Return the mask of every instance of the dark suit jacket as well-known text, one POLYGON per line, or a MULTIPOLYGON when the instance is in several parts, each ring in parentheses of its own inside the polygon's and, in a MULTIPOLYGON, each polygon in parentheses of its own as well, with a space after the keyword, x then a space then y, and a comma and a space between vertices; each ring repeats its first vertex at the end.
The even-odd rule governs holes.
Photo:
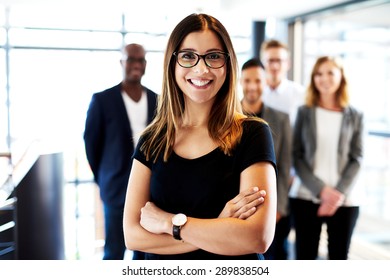
POLYGON ((289 213, 288 206, 288 198, 290 175, 290 171, 292 164, 292 132, 289 117, 289 115, 281 111, 272 108, 263 103, 263 106, 261 116, 269 125, 272 133, 275 153, 278 171, 277 182, 277 211, 284 216, 289 213))
MULTIPOLYGON (((123 99, 121 95, 121 83, 115 86, 93 95, 88 109, 85 127, 84 136, 86 155, 96 182, 100 189, 101 198, 105 204, 117 207, 123 207, 125 199, 128 180, 132 164, 131 158, 134 151, 132 132, 130 128, 130 123, 123 99)), ((151 122, 155 114, 157 103, 157 94, 145 87, 147 93, 148 115, 147 123, 151 122)))

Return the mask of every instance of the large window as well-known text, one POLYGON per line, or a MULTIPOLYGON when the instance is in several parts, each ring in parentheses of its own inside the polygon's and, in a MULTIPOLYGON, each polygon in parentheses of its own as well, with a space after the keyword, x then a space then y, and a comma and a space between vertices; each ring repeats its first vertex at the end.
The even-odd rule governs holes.
POLYGON ((390 113, 390 53, 390 23, 388 16, 390 9, 390 4, 388 3, 362 9, 358 7, 348 12, 319 15, 303 22, 303 54, 302 75, 304 84, 308 84, 312 67, 317 57, 324 55, 338 56, 342 58, 349 84, 352 105, 363 111, 365 120, 365 150, 362 175, 359 183, 365 191, 365 202, 362 207, 363 213, 390 221, 390 210, 388 205, 390 180, 390 113))
MULTIPOLYGON (((66 258, 89 258, 95 254, 94 248, 102 245, 102 227, 98 194, 85 155, 82 136, 87 108, 92 94, 121 82, 122 71, 119 61, 121 48, 125 43, 135 42, 143 44, 147 50, 147 69, 142 83, 158 93, 161 89, 163 70, 163 56, 168 35, 177 22, 190 13, 199 11, 196 4, 188 4, 181 0, 171 1, 169 7, 166 1, 156 1, 149 7, 151 1, 137 1, 137 8, 134 1, 24 1, 9 8, 0 5, 0 152, 11 150, 15 160, 33 140, 40 139, 64 151, 65 185, 66 258)), ((364 111, 367 125, 365 166, 362 183, 368 191, 366 213, 390 220, 390 209, 388 204, 390 180, 390 138, 377 137, 375 132, 388 132, 390 128, 390 40, 389 4, 375 10, 365 9, 360 14, 344 12, 322 15, 303 20, 302 55, 301 67, 299 67, 301 82, 307 84, 311 69, 316 58, 320 55, 340 55, 344 60, 352 95, 352 103, 364 111), (371 18, 370 22, 361 22, 362 18, 371 18)), ((207 1, 210 10, 225 26, 231 35, 240 67, 252 54, 252 19, 245 13, 232 16, 219 13, 219 1, 207 1)))
POLYGON ((367 120, 371 129, 375 128, 390 129, 390 117, 387 113, 390 109, 390 96, 386 93, 390 91, 390 26, 375 26, 356 24, 330 20, 311 20, 306 23, 304 31, 305 36, 304 53, 304 81, 306 85, 310 76, 311 68, 316 58, 320 55, 327 55, 338 56, 342 58, 345 66, 345 70, 349 80, 349 84, 351 91, 351 100, 354 105, 364 109, 368 119, 367 120))
MULTIPOLYGON (((4 65, 0 69, 0 152, 8 152, 9 148, 7 143, 8 131, 8 113, 7 104, 8 100, 6 86, 6 66, 5 51, 2 49, 0 49, 0 65, 4 65)), ((4 29, 0 29, 0 38, 1 38, 3 34, 1 34, 3 30, 4 29)))
MULTIPOLYGON (((64 173, 67 184, 64 189, 65 205, 66 257, 70 259, 77 258, 88 258, 96 253, 93 248, 101 247, 103 238, 101 210, 98 192, 85 156, 83 134, 86 114, 92 94, 117 84, 122 80, 121 55, 120 50, 124 44, 134 42, 143 44, 147 51, 147 68, 142 83, 159 94, 161 90, 163 71, 163 56, 169 33, 179 20, 190 13, 193 7, 181 6, 181 13, 160 13, 150 14, 150 9, 144 8, 147 13, 136 13, 132 4, 128 7, 121 1, 114 1, 108 5, 102 5, 94 1, 73 1, 78 5, 52 4, 47 1, 42 1, 42 5, 25 3, 7 8, 0 6, 0 152, 11 150, 14 161, 17 161, 32 141, 39 140, 44 142, 45 148, 49 147, 61 150, 64 156, 64 173)), ((231 34, 241 64, 250 56, 251 41, 251 18, 244 18, 237 23, 221 16, 220 20, 224 23, 231 34)), ((165 4, 161 1, 155 9, 163 9, 165 4)), ((143 7, 141 2, 138 8, 143 7)))
POLYGON ((7 143, 8 129, 8 114, 7 103, 8 101, 6 85, 7 81, 6 77, 7 77, 6 73, 7 69, 6 56, 3 46, 4 47, 6 43, 6 31, 4 27, 5 25, 5 9, 0 8, 0 46, 3 48, 0 48, 0 66, 1 64, 0 71, 0 152, 8 152, 9 148, 7 143))

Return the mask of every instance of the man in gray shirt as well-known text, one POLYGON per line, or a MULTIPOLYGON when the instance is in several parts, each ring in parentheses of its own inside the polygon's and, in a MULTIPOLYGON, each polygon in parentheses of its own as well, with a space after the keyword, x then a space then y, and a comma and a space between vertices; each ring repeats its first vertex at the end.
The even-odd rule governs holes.
POLYGON ((254 115, 263 119, 268 123, 271 129, 274 142, 274 147, 278 172, 277 181, 277 221, 275 235, 273 242, 267 252, 263 254, 265 259, 287 259, 288 246, 287 239, 290 229, 290 225, 288 199, 289 186, 290 180, 291 158, 291 147, 292 133, 288 114, 272 108, 263 102, 262 97, 263 92, 266 82, 266 75, 262 64, 259 59, 250 59, 243 65, 240 80, 244 95, 241 103, 245 114, 250 115, 254 115))

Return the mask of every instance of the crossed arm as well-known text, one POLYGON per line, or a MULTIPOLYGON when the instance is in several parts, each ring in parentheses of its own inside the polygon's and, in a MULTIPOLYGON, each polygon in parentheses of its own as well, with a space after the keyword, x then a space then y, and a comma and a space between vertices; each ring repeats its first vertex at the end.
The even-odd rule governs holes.
POLYGON ((263 162, 252 165, 242 172, 240 178, 240 194, 228 202, 217 219, 198 219, 190 216, 180 232, 184 242, 176 240, 172 237, 172 218, 175 213, 167 213, 149 201, 149 188, 151 171, 135 159, 129 181, 124 213, 124 229, 126 245, 129 249, 160 254, 179 254, 201 249, 218 254, 227 255, 237 255, 253 253, 264 253, 272 242, 275 227, 276 205, 276 178, 275 171, 271 164, 263 162))

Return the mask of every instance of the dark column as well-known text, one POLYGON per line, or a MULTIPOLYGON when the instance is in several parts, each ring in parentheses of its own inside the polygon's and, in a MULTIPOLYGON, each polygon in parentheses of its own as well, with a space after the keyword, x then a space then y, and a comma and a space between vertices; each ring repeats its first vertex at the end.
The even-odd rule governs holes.
POLYGON ((259 59, 259 53, 261 45, 264 42, 265 38, 265 30, 266 22, 262 21, 254 21, 253 24, 252 34, 253 38, 252 43, 253 41, 252 50, 252 56, 254 57, 258 57, 259 59))
POLYGON ((17 229, 18 233, 17 242, 17 253, 18 259, 27 260, 57 260, 64 259, 63 213, 62 209, 63 191, 63 158, 61 153, 53 154, 41 155, 16 188, 17 206, 17 229))

